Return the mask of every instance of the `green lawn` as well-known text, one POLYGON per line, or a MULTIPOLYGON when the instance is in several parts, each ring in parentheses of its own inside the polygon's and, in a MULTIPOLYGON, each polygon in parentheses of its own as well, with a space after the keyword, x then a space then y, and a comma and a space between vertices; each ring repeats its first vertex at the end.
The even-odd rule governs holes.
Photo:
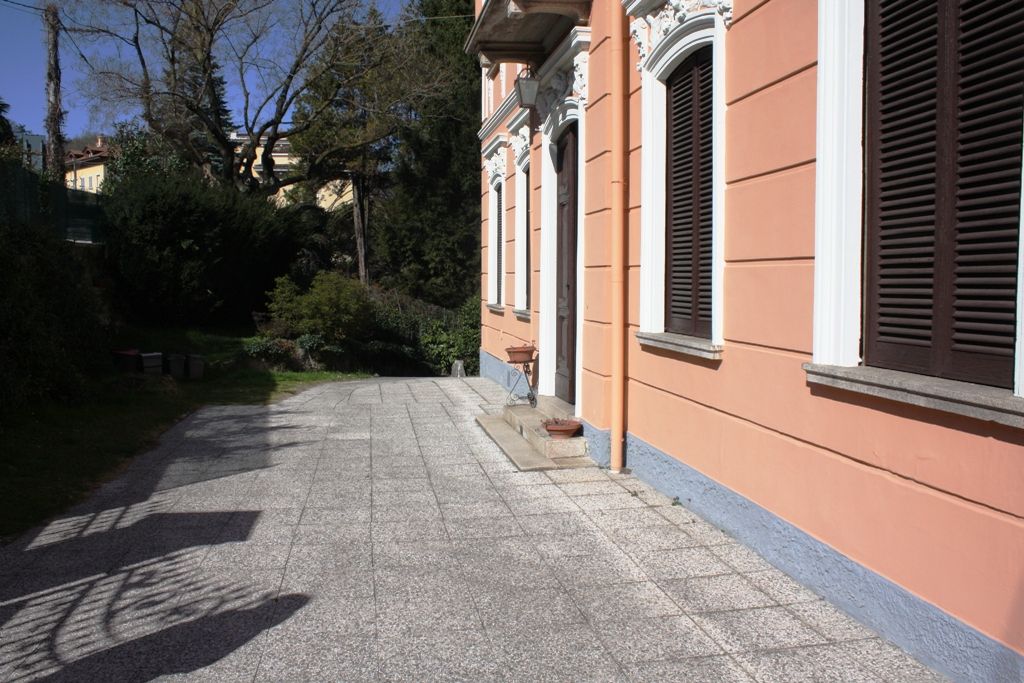
POLYGON ((113 374, 94 378, 85 397, 74 404, 50 402, 23 407, 0 432, 0 542, 66 509, 87 495, 95 486, 114 475, 127 460, 151 447, 162 432, 195 409, 207 404, 262 404, 274 402, 317 383, 356 379, 367 375, 331 372, 292 372, 250 368, 236 361, 245 335, 222 332, 213 333, 189 330, 133 330, 119 336, 119 345, 151 350, 202 352, 208 362, 205 380, 198 381, 113 374))

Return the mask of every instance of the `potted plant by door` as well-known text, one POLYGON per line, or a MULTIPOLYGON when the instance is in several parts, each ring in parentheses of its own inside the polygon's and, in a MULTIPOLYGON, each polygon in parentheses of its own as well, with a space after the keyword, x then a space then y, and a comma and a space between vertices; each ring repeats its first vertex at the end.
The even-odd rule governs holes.
POLYGON ((567 439, 572 437, 580 430, 581 426, 580 420, 571 418, 551 418, 542 422, 542 424, 550 436, 554 439, 567 439))
POLYGON ((526 344, 526 345, 506 347, 506 351, 510 363, 519 364, 517 363, 532 362, 537 349, 533 344, 526 344))

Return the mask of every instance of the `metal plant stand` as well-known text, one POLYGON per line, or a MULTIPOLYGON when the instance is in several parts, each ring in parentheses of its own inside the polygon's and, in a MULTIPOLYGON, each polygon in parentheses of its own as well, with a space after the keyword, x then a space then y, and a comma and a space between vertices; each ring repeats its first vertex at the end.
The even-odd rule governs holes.
POLYGON ((517 374, 517 378, 510 390, 506 400, 507 405, 513 405, 517 404, 520 397, 515 394, 516 390, 521 381, 525 378, 527 387, 527 393, 525 397, 528 401, 531 407, 535 408, 537 404, 537 398, 532 386, 535 361, 532 359, 530 360, 514 362, 512 364, 520 368, 522 374, 517 374))

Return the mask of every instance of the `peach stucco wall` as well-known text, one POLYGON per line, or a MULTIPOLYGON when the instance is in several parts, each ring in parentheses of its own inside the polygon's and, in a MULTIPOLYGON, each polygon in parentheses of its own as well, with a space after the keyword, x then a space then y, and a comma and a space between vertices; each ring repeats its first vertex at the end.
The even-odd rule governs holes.
MULTIPOLYGON (((809 388, 801 364, 810 360, 812 340, 817 22, 815 0, 735 0, 734 21, 726 37, 725 346, 721 362, 703 361, 639 346, 633 335, 639 322, 641 100, 639 75, 630 68, 627 390, 627 431, 751 500, 861 564, 1022 654, 1024 645, 1024 431, 835 390, 809 388)), ((583 417, 597 428, 609 427, 610 324, 609 79, 608 0, 596 0, 593 10, 586 151, 584 274, 587 300, 583 316, 583 417)), ((537 339, 538 296, 529 322, 482 307, 483 349, 501 358, 504 346, 537 339)), ((506 185, 508 238, 505 255, 507 292, 514 292, 514 175, 510 160, 506 185)), ((532 190, 533 228, 539 230, 539 173, 534 173, 532 190)), ((540 264, 539 232, 534 232, 531 264, 540 264)), ((487 265, 486 219, 482 228, 482 263, 487 265)), ((482 177, 483 216, 487 216, 486 176, 482 177)), ((533 292, 539 292, 538 273, 533 272, 533 292)), ((539 160, 539 132, 532 153, 539 160)))

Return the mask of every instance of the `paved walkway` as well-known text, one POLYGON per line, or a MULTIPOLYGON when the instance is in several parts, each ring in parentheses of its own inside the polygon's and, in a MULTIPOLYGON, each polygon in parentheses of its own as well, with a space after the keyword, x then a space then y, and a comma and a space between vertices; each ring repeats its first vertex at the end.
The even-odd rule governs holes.
POLYGON ((771 567, 755 554, 630 476, 611 476, 601 469, 519 474, 472 421, 483 404, 499 405, 505 393, 487 380, 364 381, 320 386, 272 407, 208 407, 178 425, 152 450, 83 505, 0 551, 0 680, 143 681, 158 679, 273 681, 451 680, 582 681, 931 681, 939 678, 771 567))

